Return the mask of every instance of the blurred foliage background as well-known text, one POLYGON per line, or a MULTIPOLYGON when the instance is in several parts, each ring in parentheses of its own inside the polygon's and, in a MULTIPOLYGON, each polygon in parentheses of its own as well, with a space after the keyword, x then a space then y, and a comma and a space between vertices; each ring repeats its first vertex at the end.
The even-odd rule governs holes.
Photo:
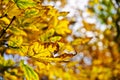
MULTIPOLYGON (((71 34, 69 30, 65 33, 69 33, 67 34, 63 33, 61 37, 63 38, 62 40, 65 44, 66 46, 71 45, 74 49, 74 53, 77 53, 73 56, 72 54, 70 55, 63 54, 61 57, 62 58, 67 56, 71 58, 69 62, 60 62, 56 63, 52 62, 50 63, 42 62, 38 62, 33 60, 27 59, 27 63, 33 66, 37 65, 36 69, 34 67, 35 73, 28 65, 24 65, 22 61, 20 63, 21 67, 17 67, 15 66, 19 63, 17 62, 23 58, 23 57, 13 55, 12 58, 10 54, 4 54, 5 51, 3 49, 4 46, 0 44, 3 47, 0 47, 2 55, 0 56, 0 80, 24 80, 24 75, 23 72, 27 73, 26 69, 30 69, 31 70, 29 75, 33 75, 30 73, 34 73, 34 77, 31 77, 31 79, 27 78, 27 80, 38 80, 36 79, 32 79, 36 77, 36 72, 39 76, 40 80, 92 80, 120 80, 120 1, 118 0, 89 0, 83 1, 77 0, 71 1, 73 0, 32 0, 43 5, 51 5, 53 6, 61 12, 62 11, 67 11, 69 12, 66 18, 69 22, 69 29, 71 30, 71 34), (23 66, 24 70, 21 70, 23 66), (10 58, 8 59, 4 60, 6 59, 4 58, 10 58), (3 58, 2 56, 3 54, 4 56, 3 58)), ((57 33, 61 35, 61 34, 58 29, 57 33)), ((61 19, 64 17, 59 17, 57 18, 61 19)), ((35 45, 40 45, 36 43, 35 45)), ((69 47, 64 47, 69 49, 69 47)), ((25 77, 29 77, 30 76, 25 76, 25 77)), ((26 57, 24 57, 25 61, 26 57)), ((21 34, 24 35, 25 37, 25 34, 21 34)), ((64 12, 63 15, 65 14, 64 12)))

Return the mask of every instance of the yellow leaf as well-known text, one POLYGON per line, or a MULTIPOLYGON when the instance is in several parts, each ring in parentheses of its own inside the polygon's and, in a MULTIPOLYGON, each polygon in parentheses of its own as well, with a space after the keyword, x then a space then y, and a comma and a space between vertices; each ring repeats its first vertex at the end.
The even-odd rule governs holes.
POLYGON ((31 25, 25 28, 26 30, 33 31, 39 31, 39 30, 35 25, 31 24, 31 25))
POLYGON ((85 29, 89 31, 89 30, 93 30, 95 28, 95 24, 93 23, 89 23, 84 20, 82 21, 85 29))
POLYGON ((41 62, 35 61, 34 64, 40 68, 38 69, 42 69, 41 70, 46 68, 46 65, 45 64, 41 62))
POLYGON ((65 20, 60 20, 58 24, 55 28, 56 33, 62 35, 66 35, 66 33, 71 33, 71 31, 68 26, 69 22, 68 21, 64 19, 65 20))
POLYGON ((20 47, 22 45, 23 41, 23 37, 21 36, 11 36, 9 40, 8 41, 8 45, 11 47, 20 47))
POLYGON ((28 65, 24 64, 24 63, 23 59, 20 63, 20 66, 23 71, 24 71, 24 74, 27 80, 39 80, 39 76, 38 75, 33 69, 33 68, 28 65))
POLYGON ((10 24, 10 20, 6 17, 2 17, 4 18, 0 18, 0 21, 2 21, 6 24, 10 24))
POLYGON ((39 26, 39 29, 43 30, 49 27, 46 27, 49 25, 46 23, 37 23, 36 26, 39 26))
MULTIPOLYGON (((65 47, 65 51, 66 49, 67 53, 69 53, 74 52, 74 48, 69 44, 66 44, 65 47)), ((73 54, 74 54, 75 53, 73 53, 73 54)))
MULTIPOLYGON (((21 17, 20 14, 21 16, 23 11, 18 8, 15 4, 16 3, 9 3, 7 4, 13 5, 15 5, 8 8, 10 10, 7 10, 7 13, 10 18, 14 17, 12 16, 21 17)), ((10 2, 10 1, 9 0, 9 2, 10 2)))
POLYGON ((55 42, 60 40, 62 37, 60 36, 53 36, 55 37, 51 37, 50 40, 51 42, 55 42))
POLYGON ((19 54, 21 56, 26 56, 28 53, 28 46, 23 46, 17 47, 13 46, 15 47, 11 47, 6 50, 6 53, 9 54, 19 54))
POLYGON ((22 36, 20 35, 24 36, 27 36, 26 32, 16 27, 12 27, 6 31, 9 32, 17 36, 22 36))
POLYGON ((47 14, 47 15, 51 16, 55 16, 57 14, 57 10, 52 6, 47 6, 47 7, 49 10, 47 14))
POLYGON ((1 55, 0 58, 0 66, 1 64, 0 69, 3 67, 3 68, 9 66, 13 66, 15 64, 13 60, 11 59, 5 60, 1 55))
POLYGON ((17 80, 17 76, 13 75, 10 73, 6 71, 4 73, 4 79, 7 80, 17 80))
POLYGON ((29 8, 31 9, 26 9, 25 12, 25 16, 27 17, 31 17, 38 14, 39 12, 40 11, 36 8, 29 8))
POLYGON ((35 6, 35 2, 31 0, 16 0, 18 1, 14 0, 15 4, 16 2, 17 7, 20 7, 18 8, 23 9, 33 7, 35 6))
POLYGON ((50 28, 51 27, 53 27, 57 26, 58 22, 58 17, 56 15, 52 17, 49 23, 50 28))
POLYGON ((28 46, 22 46, 17 50, 19 55, 24 56, 26 56, 28 52, 28 46))
POLYGON ((92 38, 82 38, 84 39, 80 38, 75 39, 74 42, 73 40, 71 44, 73 45, 84 44, 88 43, 91 39, 92 38))
POLYGON ((28 54, 28 56, 36 58, 45 57, 50 57, 51 55, 50 51, 46 48, 44 48, 44 45, 39 44, 41 43, 35 42, 29 47, 28 54))
POLYGON ((52 37, 54 34, 55 30, 54 29, 50 29, 48 30, 40 36, 41 43, 42 42, 48 42, 50 37, 52 37))
POLYGON ((54 46, 51 44, 50 44, 47 49, 49 52, 54 52, 56 50, 56 46, 54 46))

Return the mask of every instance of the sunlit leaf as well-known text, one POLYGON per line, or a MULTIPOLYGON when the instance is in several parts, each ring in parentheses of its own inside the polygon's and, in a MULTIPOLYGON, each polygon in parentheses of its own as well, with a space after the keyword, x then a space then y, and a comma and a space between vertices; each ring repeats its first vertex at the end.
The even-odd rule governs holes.
POLYGON ((9 39, 8 44, 9 46, 14 47, 20 47, 22 45, 23 41, 23 40, 22 36, 13 36, 9 39))
POLYGON ((29 31, 39 31, 39 30, 36 26, 31 24, 31 25, 28 26, 23 29, 25 29, 29 31))
POLYGON ((34 80, 32 79, 36 80, 39 80, 38 74, 33 70, 33 68, 26 64, 25 65, 23 59, 20 63, 20 67, 23 69, 24 73, 25 76, 27 80, 34 80))
POLYGON ((54 29, 50 29, 48 30, 40 36, 40 40, 43 42, 45 42, 49 41, 49 38, 54 35, 55 30, 54 29))
POLYGON ((13 60, 11 59, 5 60, 4 57, 0 56, 0 70, 1 72, 2 68, 12 66, 15 64, 13 60))
POLYGON ((55 37, 51 37, 50 40, 51 42, 55 42, 60 40, 62 37, 60 36, 53 36, 55 37))
POLYGON ((65 35, 67 33, 71 33, 71 31, 68 27, 69 22, 66 20, 60 20, 58 24, 55 28, 56 33, 58 34, 65 35))
POLYGON ((30 7, 34 7, 35 6, 35 2, 34 2, 31 0, 14 0, 14 1, 19 8, 24 9, 30 7))
POLYGON ((2 21, 7 24, 10 24, 10 20, 6 17, 2 17, 4 18, 0 18, 0 21, 2 21))
POLYGON ((50 44, 49 46, 48 44, 47 50, 51 53, 55 51, 56 49, 56 45, 54 45, 50 44))
POLYGON ((16 27, 11 27, 11 28, 6 31, 10 33, 11 33, 17 36, 27 36, 27 34, 22 30, 16 27))
POLYGON ((78 38, 71 42, 72 44, 73 45, 84 44, 88 43, 91 39, 92 38, 88 38, 80 39, 82 38, 78 38))
POLYGON ((84 21, 82 21, 85 29, 89 31, 89 30, 93 30, 95 26, 95 24, 93 23, 89 23, 83 20, 84 21))
POLYGON ((56 15, 52 17, 49 23, 49 26, 52 27, 56 27, 58 23, 58 17, 56 15))
POLYGON ((47 7, 49 11, 47 14, 47 15, 52 16, 56 16, 57 12, 57 11, 54 7, 49 5, 48 7, 47 5, 47 7))
POLYGON ((30 8, 32 9, 27 9, 25 12, 25 16, 28 17, 30 17, 38 14, 39 12, 39 10, 34 8, 30 8))
POLYGON ((10 73, 6 71, 5 71, 4 75, 5 73, 4 79, 8 80, 9 79, 10 80, 15 79, 13 80, 17 80, 17 76, 13 75, 10 73))
MULTIPOLYGON (((119 0, 112 1, 108 0, 90 0, 86 6, 85 10, 81 10, 76 7, 72 5, 71 10, 73 10, 77 13, 67 16, 68 12, 64 11, 61 7, 62 5, 67 4, 67 0, 0 0, 0 35, 5 34, 0 37, 0 79, 9 80, 119 80, 120 68, 120 63, 119 65, 120 60, 119 47, 120 40, 114 37, 120 32, 118 27, 119 25, 119 0), (89 31, 93 31, 93 39, 87 36, 92 36, 90 33, 85 33, 89 31), (17 17, 11 25, 10 23, 13 17, 17 17), (104 24, 103 26, 98 20, 99 18, 104 24), (48 3, 53 4, 53 6, 47 5, 48 3), (25 62, 20 60, 24 58, 25 62), (91 21, 91 17, 92 19, 94 21, 91 21), (7 25, 8 27, 6 31, 7 25)), ((68 8, 68 5, 64 6, 68 8)))
POLYGON ((35 58, 46 57, 50 57, 52 55, 48 49, 43 47, 45 46, 38 43, 39 42, 34 42, 33 45, 30 46, 28 52, 28 56, 34 57, 35 58))

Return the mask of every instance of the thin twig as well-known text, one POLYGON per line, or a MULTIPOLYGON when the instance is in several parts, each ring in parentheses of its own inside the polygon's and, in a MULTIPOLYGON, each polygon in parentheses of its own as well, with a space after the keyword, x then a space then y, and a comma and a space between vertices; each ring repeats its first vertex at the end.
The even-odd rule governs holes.
POLYGON ((1 32, 0 39, 6 32, 6 31, 10 26, 15 19, 16 17, 14 15, 10 23, 5 30, 4 28, 2 32, 2 34, 1 32))

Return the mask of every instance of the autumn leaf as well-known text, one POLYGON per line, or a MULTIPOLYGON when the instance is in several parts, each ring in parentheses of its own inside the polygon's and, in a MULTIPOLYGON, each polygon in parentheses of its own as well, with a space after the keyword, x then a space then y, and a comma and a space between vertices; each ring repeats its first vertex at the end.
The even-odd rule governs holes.
POLYGON ((21 60, 20 65, 20 66, 24 72, 24 74, 27 80, 34 80, 32 79, 36 80, 39 80, 38 74, 33 70, 33 68, 26 64, 25 65, 23 60, 21 60))
POLYGON ((10 20, 6 17, 2 17, 4 18, 0 18, 0 21, 2 21, 6 24, 10 24, 10 20))
POLYGON ((36 32, 40 30, 36 27, 38 26, 36 26, 32 24, 28 26, 23 29, 34 32, 36 32))
POLYGON ((53 52, 56 48, 57 47, 52 47, 52 45, 50 45, 45 48, 46 47, 38 42, 34 42, 28 49, 28 56, 36 58, 38 58, 38 59, 42 57, 46 57, 44 58, 51 57, 52 56, 51 52, 53 52))
POLYGON ((57 15, 54 15, 49 22, 49 26, 52 27, 56 27, 59 21, 57 15))
POLYGON ((88 1, 87 7, 85 7, 85 10, 81 10, 76 7, 77 5, 70 7, 76 10, 72 11, 78 12, 71 16, 67 16, 68 12, 61 10, 60 5, 67 4, 67 0, 0 0, 0 33, 3 37, 0 37, 0 79, 5 80, 24 80, 22 79, 29 80, 97 80, 119 80, 120 68, 120 58, 119 46, 120 40, 114 37, 117 35, 119 36, 119 30, 118 26, 119 18, 119 7, 117 6, 119 2, 118 0, 113 1, 105 0, 94 0, 88 1), (92 34, 85 35, 87 31, 93 31, 94 35, 94 39, 88 36, 92 34), (105 24, 103 25, 97 20, 99 19, 105 24), (56 6, 47 5, 49 2, 56 6), (91 22, 91 18, 96 18, 91 22), (81 34, 76 35, 76 31, 81 34), (84 29, 78 28, 82 26, 84 29), (59 11, 58 9, 59 6, 59 11), (77 16, 82 16, 80 17, 77 16), (20 59, 25 59, 23 60, 20 59))
POLYGON ((0 56, 0 71, 5 67, 14 66, 15 63, 14 62, 12 59, 5 60, 4 57, 0 56))
POLYGON ((48 30, 40 36, 40 40, 43 42, 49 42, 49 38, 53 36, 55 31, 54 29, 50 29, 48 30))
POLYGON ((89 31, 94 29, 95 25, 94 23, 89 23, 84 20, 82 22, 84 26, 85 29, 89 31))
POLYGON ((27 17, 31 17, 37 15, 39 12, 39 10, 34 8, 29 8, 31 9, 26 9, 25 12, 25 16, 27 17))
POLYGON ((17 36, 27 36, 26 32, 16 27, 12 27, 8 29, 7 32, 10 33, 11 33, 17 36))
POLYGON ((34 2, 31 0, 14 0, 14 1, 19 8, 24 9, 30 7, 34 7, 35 6, 35 2, 34 2))
POLYGON ((50 40, 52 42, 57 42, 58 41, 63 37, 59 36, 53 36, 55 37, 51 37, 50 40))
POLYGON ((22 45, 23 41, 23 40, 22 36, 12 36, 9 40, 8 42, 8 46, 15 47, 20 47, 22 45))
POLYGON ((71 33, 71 31, 68 27, 69 23, 67 20, 63 19, 64 20, 60 20, 56 27, 54 27, 57 34, 64 35, 67 33, 71 33))
POLYGON ((88 43, 91 39, 92 38, 82 38, 84 39, 80 38, 78 38, 71 42, 72 45, 84 44, 88 43))

